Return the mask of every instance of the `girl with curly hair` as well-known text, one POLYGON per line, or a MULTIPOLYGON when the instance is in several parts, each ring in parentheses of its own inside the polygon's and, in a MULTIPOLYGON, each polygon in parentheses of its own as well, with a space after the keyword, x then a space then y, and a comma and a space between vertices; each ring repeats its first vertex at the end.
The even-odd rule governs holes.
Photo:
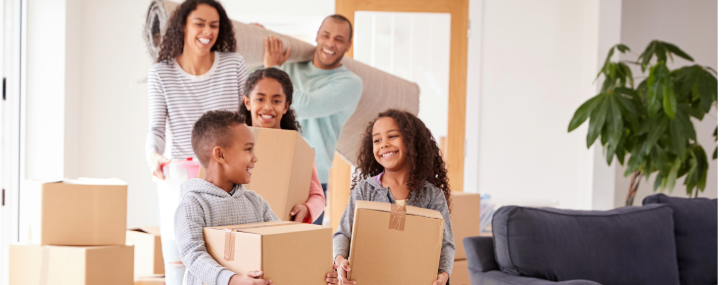
POLYGON ((336 272, 327 273, 327 284, 337 284, 339 277, 343 284, 353 284, 347 278, 347 274, 351 269, 348 261, 356 201, 361 200, 407 205, 440 211, 444 219, 445 227, 439 262, 438 276, 432 285, 443 285, 447 283, 453 264, 455 251, 449 212, 450 200, 450 192, 446 167, 439 148, 429 130, 421 120, 411 113, 399 110, 391 109, 379 114, 377 118, 371 122, 363 136, 357 161, 358 170, 353 177, 350 200, 344 212, 337 230, 333 237, 333 248, 336 272))
POLYGON ((221 4, 214 0, 186 0, 174 11, 169 20, 161 43, 157 62, 149 69, 148 79, 149 125, 145 148, 150 171, 158 185, 160 226, 167 284, 182 284, 185 268, 180 259, 174 234, 174 214, 181 196, 180 188, 164 182, 165 177, 161 166, 176 160, 195 159, 191 143, 191 130, 196 120, 207 111, 218 110, 236 111, 242 99, 242 89, 247 77, 247 71, 243 57, 236 53, 236 42, 232 24, 221 4), (170 133, 170 149, 166 150, 167 136, 167 119, 170 133))
MULTIPOLYGON (((296 119, 295 112, 290 106, 293 96, 293 85, 287 73, 277 68, 268 68, 257 70, 250 75, 244 87, 244 96, 243 101, 238 110, 243 116, 247 125, 260 128, 270 128, 300 131, 300 126, 296 119)), ((322 215, 325 205, 325 197, 318 177, 316 164, 313 159, 313 169, 308 200, 304 203, 297 205, 291 210, 290 214, 295 222, 311 223, 322 215)))

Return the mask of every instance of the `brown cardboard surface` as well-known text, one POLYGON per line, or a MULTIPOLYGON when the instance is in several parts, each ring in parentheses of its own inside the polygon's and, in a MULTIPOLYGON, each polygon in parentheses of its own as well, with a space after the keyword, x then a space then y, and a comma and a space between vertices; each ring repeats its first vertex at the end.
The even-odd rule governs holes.
POLYGON ((124 245, 100 246, 49 246, 27 245, 9 245, 9 285, 39 285, 43 284, 80 285, 93 285, 97 284, 112 285, 128 285, 133 284, 133 247, 124 245))
POLYGON ((126 245, 134 245, 134 277, 137 281, 138 278, 161 274, 165 274, 164 263, 161 246, 160 231, 158 227, 146 227, 142 228, 132 229, 126 231, 126 245))
POLYGON ((204 234, 207 250, 212 257, 223 266, 236 273, 241 274, 255 270, 263 270, 263 279, 270 279, 277 285, 287 285, 326 284, 324 276, 328 272, 332 271, 332 241, 331 228, 322 226, 289 222, 271 222, 251 224, 204 228, 204 234), (235 231, 232 237, 234 241, 233 260, 225 260, 224 256, 226 235, 229 230, 235 231))
POLYGON ((259 160, 255 165, 250 184, 244 185, 246 189, 251 190, 260 195, 267 201, 277 217, 285 221, 291 220, 289 213, 295 205, 304 203, 308 200, 314 159, 314 151, 297 131, 262 128, 252 128, 255 139, 255 147, 254 152, 259 160))
POLYGON ((440 213, 434 210, 425 209, 409 206, 405 207, 408 213, 405 218, 405 226, 404 231, 389 229, 389 225, 391 204, 365 201, 357 201, 356 205, 351 244, 350 257, 350 278, 361 285, 374 284, 378 285, 391 284, 432 284, 437 275, 444 228, 444 222, 440 213))
POLYGON ((471 285, 467 264, 467 260, 459 260, 454 262, 452 273, 449 279, 450 281, 450 285, 471 285))
POLYGON ((480 195, 475 193, 451 192, 451 223, 455 244, 455 260, 466 259, 463 243, 464 237, 479 236, 479 230, 480 195))
POLYGON ((65 180, 61 182, 42 182, 26 180, 21 195, 21 207, 29 209, 28 214, 21 217, 20 242, 38 245, 125 245, 127 194, 127 187, 126 183, 117 179, 82 179, 80 180, 65 180))
POLYGON ((165 280, 164 275, 157 275, 153 276, 143 277, 137 279, 134 283, 134 285, 165 285, 165 280))

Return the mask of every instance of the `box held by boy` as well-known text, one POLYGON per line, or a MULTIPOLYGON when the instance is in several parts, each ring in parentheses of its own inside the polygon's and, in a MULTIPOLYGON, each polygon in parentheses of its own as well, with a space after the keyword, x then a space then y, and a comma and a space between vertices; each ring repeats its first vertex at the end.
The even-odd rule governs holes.
POLYGON ((351 269, 349 279, 355 281, 359 284, 374 284, 378 285, 393 284, 432 284, 437 277, 445 223, 440 212, 411 206, 399 207, 395 204, 365 201, 358 200, 356 203, 349 260, 351 269))
POLYGON ((49 246, 27 245, 9 245, 9 285, 16 285, 67 284, 82 285, 94 285, 98 284, 111 285, 126 285, 133 284, 133 246, 120 245, 98 246, 49 246))
POLYGON ((124 245, 126 236, 127 184, 119 179, 100 179, 82 178, 76 180, 66 179, 62 181, 50 182, 45 182, 26 180, 20 195, 20 206, 30 214, 20 216, 20 242, 38 245, 80 245, 84 246, 99 245, 124 245))
POLYGON ((305 203, 309 197, 309 191, 314 160, 314 151, 300 134, 296 131, 253 127, 252 129, 255 139, 254 153, 258 157, 259 161, 255 163, 254 174, 250 184, 243 185, 246 189, 251 190, 260 195, 267 201, 277 217, 284 221, 292 220, 289 214, 295 205, 305 203))
POLYGON ((162 273, 162 275, 156 275, 138 278, 134 283, 134 285, 165 285, 165 277, 162 273))
POLYGON ((134 245, 134 278, 137 280, 142 277, 147 277, 166 273, 165 272, 164 267, 164 262, 162 252, 160 234, 160 229, 157 227, 142 227, 144 228, 130 229, 126 231, 126 245, 134 245))
POLYGON ((330 227, 281 221, 272 222, 236 225, 204 228, 204 236, 208 253, 221 265, 238 274, 245 274, 250 271, 260 270, 264 273, 261 279, 270 279, 275 285, 291 285, 326 284, 324 276, 332 270, 332 236, 330 227))
POLYGON ((471 285, 467 264, 467 260, 458 260, 454 262, 452 273, 450 277, 450 285, 471 285))
POLYGON ((466 193, 458 191, 451 191, 451 223, 455 244, 455 255, 454 260, 465 260, 466 258, 463 243, 464 237, 476 236, 480 235, 479 234, 480 195, 476 193, 466 193))

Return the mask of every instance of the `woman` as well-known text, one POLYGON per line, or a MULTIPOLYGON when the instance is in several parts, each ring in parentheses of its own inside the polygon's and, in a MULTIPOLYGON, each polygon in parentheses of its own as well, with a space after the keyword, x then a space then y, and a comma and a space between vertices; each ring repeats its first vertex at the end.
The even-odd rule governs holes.
POLYGON ((236 43, 231 22, 222 6, 216 0, 185 0, 171 16, 160 47, 157 63, 150 68, 148 76, 149 112, 149 128, 146 144, 146 151, 150 169, 158 184, 161 236, 167 284, 182 284, 185 268, 180 260, 173 229, 173 219, 180 195, 178 187, 172 187, 160 180, 165 180, 162 165, 173 159, 183 159, 195 157, 191 145, 191 132, 194 122, 204 113, 211 110, 227 110, 236 111, 241 101, 243 87, 247 77, 247 70, 242 56, 236 53, 236 43), (166 124, 167 118, 171 136, 169 158, 162 156, 165 150, 166 140, 166 124))

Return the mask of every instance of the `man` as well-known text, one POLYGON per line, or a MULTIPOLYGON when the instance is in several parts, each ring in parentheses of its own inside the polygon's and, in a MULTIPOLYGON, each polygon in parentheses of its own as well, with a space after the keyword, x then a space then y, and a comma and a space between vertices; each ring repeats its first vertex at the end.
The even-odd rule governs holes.
MULTIPOLYGON (((297 118, 302 128, 302 135, 312 146, 315 150, 315 158, 318 169, 318 175, 326 196, 327 185, 338 138, 345 123, 355 110, 362 93, 362 80, 356 75, 341 65, 341 60, 352 45, 352 25, 348 19, 340 15, 331 15, 324 20, 318 31, 316 39, 317 45, 312 62, 285 63, 290 54, 290 49, 284 50, 280 39, 274 36, 269 36, 265 40, 264 68, 277 67, 288 73, 293 83, 294 88, 292 109, 296 112, 297 118)), ((313 223, 322 225, 324 213, 313 223)))

